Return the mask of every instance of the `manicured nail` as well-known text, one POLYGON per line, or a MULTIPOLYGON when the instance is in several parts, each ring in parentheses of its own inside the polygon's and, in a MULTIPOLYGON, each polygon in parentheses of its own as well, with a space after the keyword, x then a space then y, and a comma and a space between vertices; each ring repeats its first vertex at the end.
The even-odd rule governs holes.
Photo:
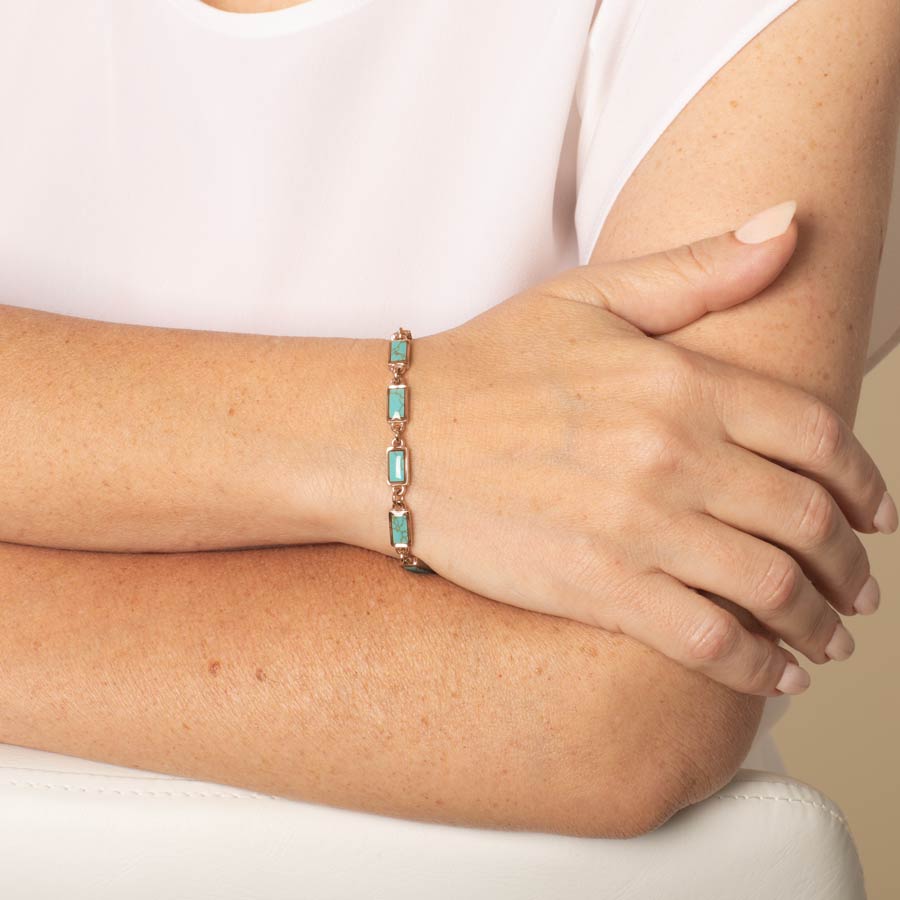
POLYGON ((862 615, 871 615, 879 608, 880 602, 880 589, 878 583, 874 577, 870 576, 859 593, 853 604, 857 612, 862 615))
POLYGON ((831 660, 840 661, 848 659, 854 651, 855 647, 855 643, 849 631, 844 627, 842 623, 837 623, 835 630, 831 639, 825 649, 825 653, 831 660))
POLYGON ((811 680, 809 674, 796 664, 789 662, 786 667, 781 678, 776 687, 780 691, 785 694, 798 694, 803 692, 810 686, 811 680))
POLYGON ((889 534, 895 532, 898 527, 898 511, 894 502, 889 493, 885 492, 874 518, 874 526, 880 533, 889 534))
POLYGON ((736 238, 743 243, 755 244, 762 243, 785 233, 794 217, 797 207, 796 201, 790 200, 773 206, 754 215, 734 232, 736 238))

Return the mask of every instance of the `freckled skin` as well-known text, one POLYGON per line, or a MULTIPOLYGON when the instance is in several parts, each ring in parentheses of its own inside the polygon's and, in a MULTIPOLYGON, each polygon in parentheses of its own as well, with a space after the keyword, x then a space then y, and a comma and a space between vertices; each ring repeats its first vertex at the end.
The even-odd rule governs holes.
MULTIPOLYGON (((582 830, 595 836, 615 836, 636 796, 615 793, 625 783, 654 801, 660 792, 651 778, 668 759, 696 760, 704 779, 673 794, 673 807, 699 798, 731 775, 755 730, 755 700, 736 697, 619 635, 487 602, 439 578, 411 582, 385 557, 346 545, 324 544, 276 550, 156 556, 49 551, 20 544, 0 544, 0 576, 4 585, 4 627, 0 631, 0 741, 337 805, 476 826, 582 830), (197 670, 211 666, 202 633, 229 658, 266 658, 279 675, 263 693, 245 675, 232 691, 212 690, 197 670), (239 602, 248 619, 220 615, 210 597, 239 602), (387 598, 374 615, 362 614, 379 588, 387 598), (344 653, 327 652, 336 633, 346 636, 344 653), (387 719, 397 735, 389 746, 380 738, 387 719), (38 636, 43 639, 41 669, 33 664, 38 636), (534 658, 543 660, 544 678, 532 672, 534 658), (508 666, 504 679, 491 678, 500 664, 508 666), (433 813, 442 796, 448 798, 440 817, 433 813)), ((660 140, 619 198, 597 248, 612 259, 640 255, 730 226, 765 202, 793 196, 814 238, 797 257, 793 279, 744 308, 712 316, 683 334, 685 345, 816 388, 852 415, 876 241, 883 237, 887 142, 876 128, 888 91, 869 88, 850 104, 842 91, 860 91, 859 71, 876 70, 871 86, 893 77, 899 45, 888 28, 863 27, 888 0, 823 0, 818 4, 797 4, 712 80, 660 140), (803 42, 807 59, 837 64, 834 93, 797 95, 789 53, 803 42), (798 166, 795 137, 817 131, 810 165, 798 166), (891 67, 879 80, 880 60, 851 49, 877 38, 891 67), (820 351, 842 320, 853 339, 820 351), (738 96, 742 112, 729 114, 721 100, 738 96)), ((297 0, 205 0, 218 8, 249 12, 295 4, 297 0)), ((373 422, 382 414, 380 396, 373 405, 373 422)))
POLYGON ((897 6, 874 0, 847 5, 835 0, 824 0, 808 9, 799 3, 773 23, 712 78, 699 95, 678 116, 636 169, 610 211, 592 257, 594 263, 647 253, 685 238, 709 234, 752 213, 767 201, 788 197, 797 200, 801 242, 785 273, 759 297, 742 306, 713 314, 665 336, 663 340, 790 382, 826 400, 852 424, 859 393, 888 204, 898 121, 897 6), (715 196, 698 203, 697 171, 715 180, 715 196), (679 145, 693 148, 689 170, 677 152, 679 145))

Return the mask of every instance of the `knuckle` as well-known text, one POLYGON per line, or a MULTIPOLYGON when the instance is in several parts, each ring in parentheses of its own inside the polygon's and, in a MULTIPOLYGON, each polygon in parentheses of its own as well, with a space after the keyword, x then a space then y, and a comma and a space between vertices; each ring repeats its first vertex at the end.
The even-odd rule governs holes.
POLYGON ((801 575, 798 564, 785 554, 776 553, 769 562, 766 572, 758 584, 757 600, 756 605, 763 612, 769 615, 777 615, 786 612, 795 596, 800 583, 801 575))
POLYGON ((683 390, 692 390, 695 386, 697 377, 702 372, 700 355, 690 353, 675 345, 660 343, 657 347, 657 359, 660 370, 660 374, 668 387, 683 390))
POLYGON ((797 526, 797 535, 804 548, 818 547, 828 542, 834 534, 839 521, 837 508, 833 499, 826 489, 817 483, 811 483, 808 496, 802 507, 797 526))
POLYGON ((706 401, 710 382, 716 379, 710 377, 711 368, 708 360, 701 355, 664 341, 657 341, 654 345, 652 352, 638 377, 641 381, 640 388, 645 395, 667 410, 675 409, 684 414, 694 412, 700 402, 706 401))
POLYGON ((807 424, 805 429, 804 444, 807 449, 806 457, 814 467, 828 466, 838 458, 843 448, 845 432, 844 426, 838 414, 821 401, 813 400, 807 414, 807 424))
POLYGON ((691 285, 709 277, 714 272, 711 263, 701 247, 690 244, 681 247, 668 249, 663 254, 663 258, 672 273, 678 278, 691 285))
POLYGON ((642 478, 655 478, 675 475, 681 471, 689 451, 685 440, 670 426, 665 421, 639 429, 634 435, 631 450, 631 458, 642 478))
POLYGON ((665 405, 665 410, 677 410, 683 420, 695 418, 715 402, 720 391, 717 378, 708 360, 697 354, 672 345, 660 343, 659 347, 664 348, 659 368, 654 374, 656 380, 656 395, 665 405))
POLYGON ((686 244, 685 249, 687 255, 691 261, 691 268, 696 272, 705 277, 711 277, 716 274, 715 257, 708 253, 706 245, 702 242, 686 244))
POLYGON ((718 610, 714 608, 687 634, 686 648, 689 659, 699 664, 720 662, 727 658, 734 649, 739 638, 740 626, 737 620, 723 610, 718 610))

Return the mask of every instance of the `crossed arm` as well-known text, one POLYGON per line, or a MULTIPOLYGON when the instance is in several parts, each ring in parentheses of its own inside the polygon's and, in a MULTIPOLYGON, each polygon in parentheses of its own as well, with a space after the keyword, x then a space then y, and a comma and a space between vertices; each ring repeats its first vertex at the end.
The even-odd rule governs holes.
MULTIPOLYGON (((360 548, 331 544, 264 550, 156 555, 86 553, 0 545, 5 628, 0 633, 0 741, 223 782, 302 799, 421 819, 602 836, 641 834, 728 780, 752 740, 763 700, 731 692, 620 635, 494 603, 435 577, 411 579, 386 557, 360 548)), ((794 382, 826 399, 853 420, 884 225, 900 106, 900 17, 892 0, 861 0, 850 9, 837 0, 800 0, 721 71, 685 109, 633 174, 598 239, 594 261, 637 255, 726 229, 768 202, 794 197, 800 208, 801 246, 784 276, 758 300, 698 322, 668 339, 794 382)))

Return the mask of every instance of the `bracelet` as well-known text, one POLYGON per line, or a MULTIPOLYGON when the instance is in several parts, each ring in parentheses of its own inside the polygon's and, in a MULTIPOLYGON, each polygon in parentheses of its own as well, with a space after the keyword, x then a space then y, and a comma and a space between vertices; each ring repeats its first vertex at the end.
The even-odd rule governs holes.
POLYGON ((411 518, 404 497, 410 481, 409 450, 401 435, 409 417, 409 390, 402 378, 410 365, 412 336, 409 330, 400 327, 390 338, 389 365, 392 377, 387 396, 387 419, 394 435, 393 439, 387 451, 388 482, 392 489, 392 505, 389 511, 390 543, 399 555, 402 567, 407 571, 415 573, 433 573, 432 569, 411 552, 411 518))

